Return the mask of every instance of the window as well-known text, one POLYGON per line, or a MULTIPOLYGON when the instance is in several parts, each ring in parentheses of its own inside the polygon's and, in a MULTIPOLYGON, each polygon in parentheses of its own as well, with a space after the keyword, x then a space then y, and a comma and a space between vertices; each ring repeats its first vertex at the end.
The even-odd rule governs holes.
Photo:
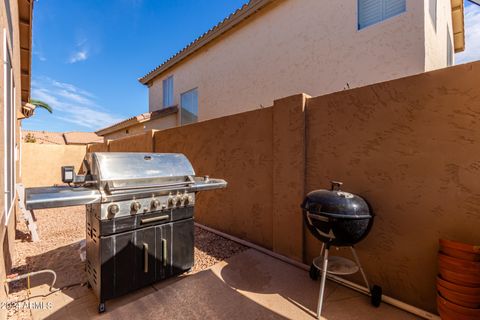
POLYGON ((452 66, 454 62, 453 61, 453 48, 452 39, 450 35, 450 31, 447 25, 447 66, 452 66))
POLYGON ((197 122, 198 118, 198 93, 197 88, 191 90, 181 94, 181 125, 189 124, 190 123, 197 122))
POLYGON ((13 78, 13 73, 9 51, 9 46, 7 42, 7 36, 5 28, 3 33, 4 37, 3 50, 4 48, 4 187, 4 201, 5 223, 7 223, 13 206, 13 202, 15 195, 15 115, 15 86, 13 78))
POLYGON ((380 22, 389 18, 397 15, 406 11, 406 0, 358 0, 358 28, 359 30, 373 24, 380 22))
POLYGON ((437 0, 429 0, 429 10, 430 16, 435 30, 436 32, 437 26, 437 0))
POLYGON ((164 79, 162 84, 163 86, 163 107, 168 107, 173 105, 173 76, 169 76, 168 78, 164 79))

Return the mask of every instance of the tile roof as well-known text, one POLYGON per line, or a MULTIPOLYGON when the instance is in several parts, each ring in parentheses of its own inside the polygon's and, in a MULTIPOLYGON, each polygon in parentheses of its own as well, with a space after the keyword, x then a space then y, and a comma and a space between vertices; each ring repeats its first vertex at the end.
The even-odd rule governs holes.
POLYGON ((44 131, 26 130, 22 130, 22 135, 24 140, 27 140, 27 135, 31 135, 35 139, 35 143, 40 144, 72 145, 81 145, 98 142, 103 142, 103 137, 101 137, 92 132, 52 132, 44 131))
POLYGON ((251 0, 246 4, 244 5, 215 26, 190 43, 181 50, 160 65, 155 68, 142 77, 138 79, 142 84, 147 84, 151 80, 187 57, 202 47, 220 36, 263 8, 276 0, 251 0))
POLYGON ((102 136, 122 129, 127 128, 133 125, 151 120, 167 116, 178 112, 178 106, 177 105, 169 107, 164 108, 151 112, 143 113, 139 115, 131 117, 119 122, 109 126, 101 129, 95 132, 97 135, 102 136))
POLYGON ((92 132, 65 132, 63 135, 66 142, 66 144, 84 144, 95 143, 99 143, 103 142, 103 137, 98 136, 96 133, 92 132))

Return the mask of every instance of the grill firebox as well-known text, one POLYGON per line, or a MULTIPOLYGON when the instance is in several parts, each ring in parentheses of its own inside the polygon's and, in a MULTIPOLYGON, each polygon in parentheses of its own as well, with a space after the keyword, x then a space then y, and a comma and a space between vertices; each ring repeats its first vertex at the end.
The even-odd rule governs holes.
POLYGON ((86 269, 88 282, 99 299, 99 312, 105 312, 105 301, 189 270, 194 264, 194 209, 196 192, 226 187, 227 183, 223 180, 206 177, 195 177, 195 173, 188 159, 183 154, 127 153, 89 153, 85 158, 82 169, 85 174, 77 176, 71 167, 62 167, 62 178, 69 186, 26 189, 26 205, 28 210, 71 206, 82 204, 86 205, 86 269))

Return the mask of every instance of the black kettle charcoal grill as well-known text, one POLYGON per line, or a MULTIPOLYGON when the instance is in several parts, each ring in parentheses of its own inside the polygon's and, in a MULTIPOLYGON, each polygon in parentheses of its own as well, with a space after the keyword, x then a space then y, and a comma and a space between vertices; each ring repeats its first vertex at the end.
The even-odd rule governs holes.
POLYGON ((194 208, 196 192, 226 187, 226 181, 219 179, 211 179, 207 176, 197 177, 188 159, 182 154, 136 153, 89 153, 84 161, 86 175, 76 175, 73 166, 62 167, 62 180, 70 186, 32 188, 26 189, 26 206, 28 210, 61 207, 86 204, 86 269, 88 282, 99 299, 99 312, 105 312, 105 301, 190 269, 194 262, 194 208))
POLYGON ((327 273, 335 275, 348 275, 360 271, 367 287, 370 291, 371 301, 374 306, 380 306, 382 292, 381 287, 375 285, 371 289, 369 283, 355 250, 354 245, 366 237, 372 227, 374 215, 367 202, 359 196, 341 190, 342 182, 331 181, 331 190, 316 190, 308 193, 302 205, 304 220, 309 231, 319 240, 323 242, 320 256, 314 259, 310 269, 310 276, 313 280, 317 280, 321 270, 321 281, 317 313, 318 320, 320 319, 327 273), (329 256, 330 246, 341 247, 350 247, 355 262, 339 256, 329 256))

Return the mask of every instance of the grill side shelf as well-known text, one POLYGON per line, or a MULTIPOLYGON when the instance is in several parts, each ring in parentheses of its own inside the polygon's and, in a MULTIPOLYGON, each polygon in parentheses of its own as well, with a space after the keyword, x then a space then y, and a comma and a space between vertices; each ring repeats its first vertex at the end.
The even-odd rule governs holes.
POLYGON ((96 203, 100 203, 101 199, 101 194, 96 188, 75 187, 62 186, 58 187, 45 187, 25 188, 25 201, 27 210, 53 208, 64 207, 96 203))

